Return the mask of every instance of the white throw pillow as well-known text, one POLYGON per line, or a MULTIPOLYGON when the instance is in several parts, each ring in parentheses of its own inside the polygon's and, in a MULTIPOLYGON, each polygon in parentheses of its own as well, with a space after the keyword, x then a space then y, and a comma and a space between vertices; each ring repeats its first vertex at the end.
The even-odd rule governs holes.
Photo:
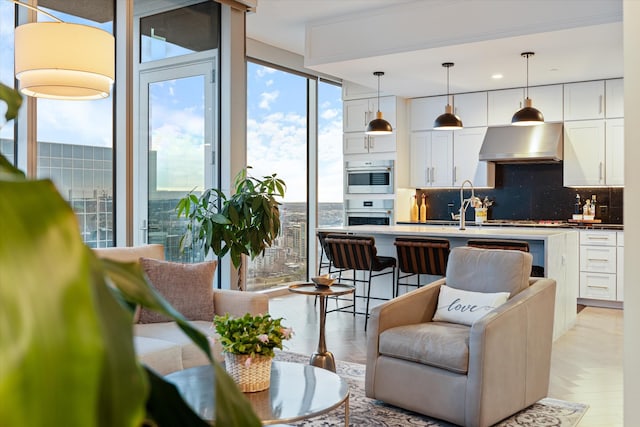
POLYGON ((487 293, 475 292, 457 289, 442 285, 440 288, 437 309, 432 321, 442 321, 463 324, 471 326, 477 320, 482 317, 495 308, 506 302, 510 294, 509 292, 487 293))

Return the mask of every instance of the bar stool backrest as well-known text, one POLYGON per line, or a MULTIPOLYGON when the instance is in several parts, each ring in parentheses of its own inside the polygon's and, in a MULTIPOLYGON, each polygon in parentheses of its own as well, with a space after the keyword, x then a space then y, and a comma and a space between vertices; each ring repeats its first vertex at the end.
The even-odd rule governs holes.
POLYGON ((488 249, 516 250, 525 252, 529 252, 529 245, 527 241, 511 240, 485 239, 472 239, 467 242, 467 246, 488 249))
POLYGON ((373 265, 373 261, 376 256, 375 240, 373 236, 330 234, 325 239, 330 257, 335 267, 343 269, 365 270, 370 271, 373 265))
POLYGON ((434 275, 445 276, 450 249, 450 244, 447 239, 398 237, 394 243, 396 247, 399 267, 402 272, 408 273, 434 275))

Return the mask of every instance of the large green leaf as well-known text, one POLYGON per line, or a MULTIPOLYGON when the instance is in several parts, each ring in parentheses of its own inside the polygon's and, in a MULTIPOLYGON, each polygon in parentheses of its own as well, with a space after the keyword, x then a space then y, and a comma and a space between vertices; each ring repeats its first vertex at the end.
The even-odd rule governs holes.
POLYGON ((19 92, 12 88, 0 83, 0 100, 5 101, 7 105, 7 109, 5 113, 5 119, 8 121, 15 118, 22 103, 22 98, 19 92))
POLYGON ((0 426, 138 426, 143 418, 147 390, 146 378, 133 356, 133 343, 131 335, 131 314, 111 297, 104 284, 97 280, 91 261, 92 254, 82 242, 74 213, 59 195, 50 181, 0 181, 0 305, 0 426), (99 317, 111 316, 108 322, 99 317))

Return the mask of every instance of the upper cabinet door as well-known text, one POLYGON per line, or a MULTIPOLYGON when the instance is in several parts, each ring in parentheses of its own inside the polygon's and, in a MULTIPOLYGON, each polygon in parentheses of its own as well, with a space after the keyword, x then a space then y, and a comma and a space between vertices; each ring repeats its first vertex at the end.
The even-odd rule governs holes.
POLYGON ((524 93, 523 87, 518 89, 512 89, 492 91, 488 91, 488 126, 496 126, 509 125, 514 114, 523 107, 524 93))
POLYGON ((624 119, 611 119, 607 120, 605 125, 606 129, 606 184, 612 186, 624 186, 624 119))
POLYGON ((453 153, 454 167, 453 175, 454 179, 453 185, 458 188, 465 180, 470 180, 476 188, 481 187, 494 187, 495 179, 495 166, 494 162, 479 161, 479 152, 482 145, 487 128, 485 127, 479 127, 475 128, 467 128, 454 131, 454 149, 453 153))
POLYGON ((430 185, 433 187, 451 187, 453 183, 453 135, 452 131, 435 130, 431 132, 431 148, 430 155, 427 162, 431 166, 430 177, 430 185))
POLYGON ((605 112, 607 118, 617 118, 624 117, 624 90, 623 79, 605 80, 606 96, 606 105, 605 112))
POLYGON ((423 188, 429 186, 429 173, 430 169, 427 164, 427 149, 430 149, 431 139, 431 133, 424 131, 422 132, 412 132, 410 139, 410 179, 409 186, 416 188, 423 188))
POLYGON ((454 95, 454 112, 463 121, 463 127, 483 127, 487 125, 487 92, 475 92, 473 93, 469 93, 454 95))
POLYGON ((354 100, 344 101, 343 106, 343 132, 364 132, 371 118, 371 108, 369 99, 358 99, 354 100))
MULTIPOLYGON (((384 119, 389 122, 394 130, 395 132, 396 126, 396 97, 392 96, 386 96, 380 98, 380 106, 378 109, 378 103, 377 98, 373 98, 369 100, 370 110, 370 117, 369 121, 374 119, 378 110, 382 112, 384 119)), ((368 125, 368 123, 364 126, 368 125)))
POLYGON ((550 85, 548 86, 529 87, 529 97, 532 101, 532 106, 542 112, 545 122, 563 122, 563 85, 550 85))
POLYGON ((599 119, 604 118, 604 98, 605 92, 604 81, 593 81, 589 82, 573 83, 564 85, 564 121, 599 119))
POLYGON ((564 186, 599 186, 605 184, 605 125, 604 120, 586 120, 582 121, 564 122, 564 159, 563 164, 564 186))
POLYGON ((447 100, 447 96, 434 96, 436 97, 415 98, 410 100, 409 106, 410 110, 410 131, 414 131, 429 130, 433 129, 433 125, 436 118, 440 115, 444 113, 447 100))

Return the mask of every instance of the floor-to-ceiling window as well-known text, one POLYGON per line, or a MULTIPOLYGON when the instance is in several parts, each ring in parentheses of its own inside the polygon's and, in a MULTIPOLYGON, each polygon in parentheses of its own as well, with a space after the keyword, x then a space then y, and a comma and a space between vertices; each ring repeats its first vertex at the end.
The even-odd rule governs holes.
POLYGON ((342 108, 341 87, 333 83, 320 80, 318 86, 318 147, 317 151, 318 173, 318 226, 340 226, 344 224, 343 198, 343 180, 344 172, 343 167, 342 108))
MULTIPOLYGON (((15 5, 7 1, 0 1, 0 82, 10 87, 14 86, 14 39, 15 5)), ((10 162, 15 164, 15 160, 16 148, 14 130, 14 119, 6 123, 5 116, 7 106, 4 102, 0 102, 0 154, 4 155, 10 162)))
POLYGON ((266 250, 264 256, 260 256, 250 262, 247 271, 247 289, 256 290, 267 288, 298 280, 306 280, 307 272, 307 238, 308 216, 307 212, 308 194, 307 94, 308 78, 299 75, 249 61, 247 68, 247 165, 251 166, 250 174, 259 177, 275 173, 284 180, 287 186, 286 194, 281 206, 281 234, 274 245, 266 250))

